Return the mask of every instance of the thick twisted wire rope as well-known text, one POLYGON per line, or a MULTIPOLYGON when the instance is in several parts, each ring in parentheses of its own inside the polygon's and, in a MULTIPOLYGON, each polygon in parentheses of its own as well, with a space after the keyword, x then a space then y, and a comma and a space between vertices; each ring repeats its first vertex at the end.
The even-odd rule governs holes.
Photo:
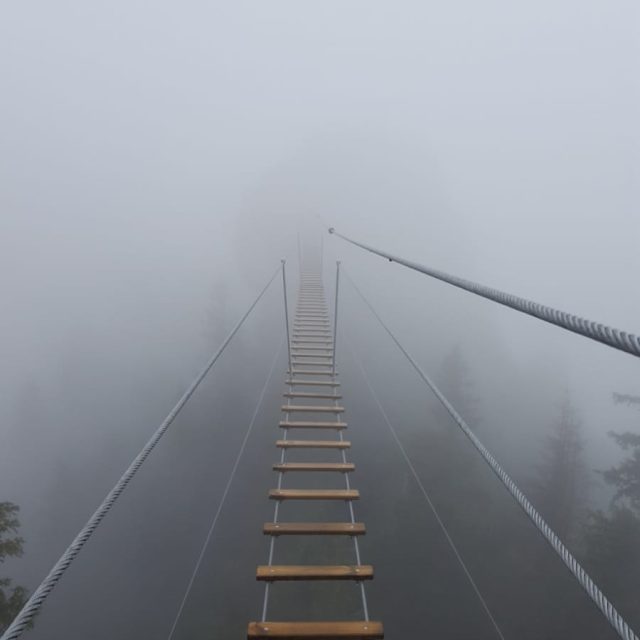
POLYGON ((351 239, 337 232, 334 228, 329 228, 329 232, 360 248, 447 283, 516 310, 627 353, 640 357, 640 337, 630 333, 593 321, 493 288, 440 271, 387 253, 351 239))
POLYGON ((253 429, 256 420, 264 399, 266 391, 270 382, 284 342, 284 337, 280 343, 273 358, 271 366, 260 394, 240 448, 231 471, 222 496, 201 549, 174 620, 170 631, 167 640, 172 640, 197 575, 224 505, 246 446, 253 429))
POLYGON ((5 631, 0 640, 15 640, 28 628, 52 590, 97 528, 178 415, 181 410, 196 390, 265 293, 280 271, 279 266, 252 304, 199 374, 184 393, 156 431, 111 490, 100 505, 25 604, 11 624, 5 631))
POLYGON ((551 546, 606 618, 614 629, 623 640, 638 640, 638 637, 567 548, 516 484, 482 443, 438 388, 401 344, 348 274, 343 270, 344 274, 363 301, 383 328, 447 411, 501 481, 510 493, 551 546))
POLYGON ((505 640, 504 636, 484 597, 449 532, 409 457, 404 446, 400 440, 396 429, 391 422, 365 370, 361 359, 347 336, 344 336, 347 344, 362 374, 364 380, 401 454, 411 473, 442 532, 485 612, 500 639, 505 640))

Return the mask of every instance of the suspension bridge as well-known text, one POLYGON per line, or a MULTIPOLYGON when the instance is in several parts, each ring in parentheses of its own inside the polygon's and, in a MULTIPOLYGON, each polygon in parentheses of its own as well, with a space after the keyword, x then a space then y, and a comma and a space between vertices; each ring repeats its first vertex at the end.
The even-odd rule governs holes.
MULTIPOLYGON (((246 638, 315 639, 367 639, 384 637, 383 621, 377 620, 367 601, 367 584, 374 579, 374 567, 361 557, 360 538, 367 533, 366 524, 357 519, 357 503, 361 495, 350 479, 356 468, 349 455, 352 446, 358 446, 347 437, 348 398, 343 396, 336 360, 341 275, 348 278, 358 295, 407 361, 453 419, 463 433, 596 606, 618 636, 624 640, 639 640, 637 635, 467 423, 389 327, 338 262, 336 266, 334 313, 330 314, 320 265, 302 264, 294 313, 290 313, 286 266, 284 260, 214 354, 23 607, 0 640, 15 640, 28 630, 48 596, 106 516, 268 290, 280 278, 282 285, 288 367, 284 375, 282 414, 270 464, 274 473, 274 484, 265 497, 273 502, 273 517, 255 535, 268 537, 269 545, 265 563, 256 567, 255 579, 264 585, 263 603, 255 605, 261 616, 247 622, 246 638), (270 599, 281 583, 320 582, 352 583, 359 594, 361 616, 353 619, 335 619, 330 608, 315 620, 273 619, 270 615, 270 599), (304 564, 304 557, 293 563, 301 535, 313 543, 324 560, 322 564, 304 564), (336 561, 335 546, 328 542, 337 538, 350 541, 351 561, 336 561), (289 505, 305 504, 315 517, 298 519, 284 516, 289 505), (326 520, 326 503, 344 504, 342 519, 326 520), (304 478, 310 474, 328 479, 322 487, 306 488, 304 478), (341 487, 328 478, 340 478, 341 487), (286 563, 277 561, 281 556, 290 560, 286 563)), ((640 356, 640 338, 635 335, 399 257, 347 237, 330 228, 329 233, 361 249, 507 307, 636 357, 640 356)), ((496 637, 505 638, 438 513, 372 388, 371 389, 405 460, 496 633, 496 637)), ((241 459, 266 388, 266 384, 237 456, 220 502, 186 588, 167 639, 172 639, 241 459)), ((265 465, 272 454, 265 452, 265 465)))

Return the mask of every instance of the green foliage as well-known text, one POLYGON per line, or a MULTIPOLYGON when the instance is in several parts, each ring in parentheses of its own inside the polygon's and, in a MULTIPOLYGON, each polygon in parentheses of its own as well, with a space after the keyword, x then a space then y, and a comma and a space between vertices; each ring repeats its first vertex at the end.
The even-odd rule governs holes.
MULTIPOLYGON (((0 563, 8 557, 17 557, 22 555, 23 549, 23 539, 17 535, 20 524, 17 515, 20 507, 9 502, 1 502, 0 507, 0 563)), ((11 580, 7 578, 0 578, 0 634, 5 630, 26 602, 28 595, 25 589, 19 586, 11 587, 11 580)))
POLYGON ((626 432, 621 434, 610 432, 609 434, 624 451, 631 449, 631 455, 618 465, 602 473, 603 477, 607 483, 616 487, 616 492, 613 499, 614 503, 626 502, 631 508, 640 514, 640 435, 626 432))
POLYGON ((612 395, 613 399, 616 404, 627 404, 636 408, 640 408, 640 396, 638 396, 627 394, 614 393, 612 395))
POLYGON ((589 569, 605 591, 609 595, 633 627, 640 623, 640 613, 637 607, 637 577, 640 573, 640 547, 637 542, 640 538, 640 435, 629 433, 618 433, 610 432, 609 436, 618 444, 623 451, 630 451, 631 455, 617 465, 602 473, 604 480, 617 489, 608 512, 598 511, 592 513, 585 531, 585 548, 589 569))
POLYGON ((18 586, 11 589, 11 579, 0 579, 0 633, 3 633, 24 605, 28 597, 27 591, 22 587, 18 586))
POLYGON ((22 555, 23 547, 23 539, 17 536, 18 529, 20 525, 17 515, 19 508, 18 506, 9 502, 2 502, 0 505, 0 563, 7 557, 18 556, 22 555))

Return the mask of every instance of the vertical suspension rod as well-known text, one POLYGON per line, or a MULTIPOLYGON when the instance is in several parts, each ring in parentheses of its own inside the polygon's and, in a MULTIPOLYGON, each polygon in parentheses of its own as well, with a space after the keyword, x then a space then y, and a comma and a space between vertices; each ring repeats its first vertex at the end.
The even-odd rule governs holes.
POLYGON ((339 280, 340 270, 340 261, 336 261, 336 275, 335 296, 334 319, 333 344, 332 372, 334 379, 336 372, 336 353, 337 331, 338 309, 339 280))
POLYGON ((290 332, 288 310, 287 285, 286 282, 286 271, 285 267, 286 261, 281 259, 282 267, 283 293, 284 297, 284 311, 286 328, 287 340, 288 356, 289 370, 292 371, 291 341, 290 336, 290 332))

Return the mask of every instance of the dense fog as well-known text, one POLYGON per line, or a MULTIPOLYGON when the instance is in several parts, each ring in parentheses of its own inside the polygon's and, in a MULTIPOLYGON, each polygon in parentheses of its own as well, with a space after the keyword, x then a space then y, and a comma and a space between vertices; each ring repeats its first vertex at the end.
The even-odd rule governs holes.
MULTIPOLYGON (((412 260, 638 334, 640 124, 640 10, 635 2, 353 2, 59 2, 3 3, 0 12, 0 283, 4 304, 0 327, 0 632, 7 625, 285 258, 292 312, 302 265, 322 269, 328 302, 333 309, 336 261, 341 261, 337 357, 360 498, 357 518, 368 523, 361 553, 377 572, 368 589, 371 618, 384 621, 387 638, 418 634, 443 638, 614 638, 614 632, 391 341, 357 294, 355 284, 574 553, 633 628, 640 630, 637 585, 640 578, 640 379, 637 359, 388 262, 327 233, 327 228, 412 260), (457 559, 397 443, 401 444, 459 554, 457 559)), ((261 612, 263 588, 254 578, 269 550, 261 525, 272 518, 273 463, 287 366, 281 280, 277 278, 203 383, 46 603, 26 638, 167 638, 263 389, 265 394, 217 523, 181 613, 173 638, 238 638, 261 612)), ((274 589, 273 615, 284 619, 361 617, 357 587, 287 584, 274 589)), ((309 563, 317 550, 300 542, 309 563)))

